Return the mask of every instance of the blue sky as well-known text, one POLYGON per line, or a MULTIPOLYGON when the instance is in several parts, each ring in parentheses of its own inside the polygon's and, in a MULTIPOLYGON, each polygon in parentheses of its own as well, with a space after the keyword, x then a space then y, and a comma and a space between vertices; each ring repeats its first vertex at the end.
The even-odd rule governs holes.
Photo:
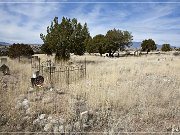
POLYGON ((109 30, 115 28, 122 30, 127 30, 131 32, 133 36, 134 41, 140 41, 151 38, 158 44, 168 43, 174 46, 180 47, 180 1, 176 0, 172 1, 162 0, 135 0, 130 0, 125 2, 118 0, 109 0, 100 1, 90 0, 86 1, 74 0, 53 0, 53 2, 49 0, 0 0, 0 41, 12 43, 43 43, 39 36, 41 32, 45 35, 47 26, 49 26, 54 17, 57 16, 60 21, 63 16, 70 18, 76 18, 82 23, 87 22, 90 34, 94 36, 98 34, 105 34, 109 30))

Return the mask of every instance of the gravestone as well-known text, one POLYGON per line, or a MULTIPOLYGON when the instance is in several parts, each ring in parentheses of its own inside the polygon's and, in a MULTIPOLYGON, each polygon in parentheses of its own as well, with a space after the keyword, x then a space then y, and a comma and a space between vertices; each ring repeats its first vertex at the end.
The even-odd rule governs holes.
POLYGON ((38 61, 39 60, 38 56, 33 56, 31 57, 35 60, 33 61, 38 61))
POLYGON ((7 58, 1 58, 1 64, 6 64, 7 62, 7 58))

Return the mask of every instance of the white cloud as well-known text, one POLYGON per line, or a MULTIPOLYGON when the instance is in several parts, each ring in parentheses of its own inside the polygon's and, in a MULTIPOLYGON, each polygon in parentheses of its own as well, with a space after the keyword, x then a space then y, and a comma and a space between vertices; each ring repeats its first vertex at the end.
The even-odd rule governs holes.
MULTIPOLYGON (((73 18, 77 18, 81 23, 87 22, 91 35, 94 36, 97 34, 106 34, 107 31, 111 29, 116 28, 123 30, 127 30, 131 32, 134 37, 134 41, 141 41, 147 38, 152 38, 158 43, 169 42, 177 46, 179 42, 179 36, 180 32, 178 31, 180 27, 180 16, 172 17, 170 16, 179 8, 179 4, 89 4, 85 3, 81 4, 73 4, 41 3, 31 4, 33 3, 25 4, 21 4, 5 4, 6 8, 3 4, 0 4, 0 23, 2 27, 0 30, 0 39, 9 42, 13 41, 22 42, 42 42, 38 35, 41 33, 46 33, 46 29, 50 24, 54 17, 54 16, 58 16, 60 20, 62 16, 73 18)), ((41 1, 47 1, 43 0, 41 1)))
POLYGON ((56 15, 57 10, 58 12, 60 7, 54 4, 8 4, 4 5, 0 5, 0 17, 1 15, 0 22, 1 26, 4 26, 0 30, 0 40, 3 40, 7 42, 17 42, 34 43, 41 42, 40 36, 40 33, 46 33, 46 29, 55 15, 56 15))

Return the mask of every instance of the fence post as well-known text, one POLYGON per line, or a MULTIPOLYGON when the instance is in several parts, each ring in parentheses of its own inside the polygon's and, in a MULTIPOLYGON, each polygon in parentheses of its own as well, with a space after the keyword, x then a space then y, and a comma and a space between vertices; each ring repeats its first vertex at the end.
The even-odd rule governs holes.
POLYGON ((69 67, 66 68, 68 68, 68 72, 67 77, 68 75, 68 81, 67 79, 68 83, 67 81, 68 85, 69 88, 69 67))
POLYGON ((33 60, 32 62, 33 57, 31 55, 31 69, 32 67, 32 66, 33 62, 32 64, 33 60))
POLYGON ((51 78, 51 60, 49 61, 50 71, 50 82, 52 85, 51 78))
POLYGON ((41 73, 43 76, 43 65, 41 65, 41 73))
POLYGON ((85 78, 86 76, 86 56, 85 58, 85 78))
POLYGON ((38 69, 39 67, 39 73, 41 69, 40 68, 40 58, 38 58, 39 65, 38 69))

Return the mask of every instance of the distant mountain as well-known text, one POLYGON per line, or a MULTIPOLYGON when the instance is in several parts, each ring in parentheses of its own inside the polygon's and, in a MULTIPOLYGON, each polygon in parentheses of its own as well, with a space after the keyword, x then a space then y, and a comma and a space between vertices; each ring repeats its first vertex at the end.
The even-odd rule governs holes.
POLYGON ((4 42, 0 42, 0 45, 10 45, 10 43, 4 42))
MULTIPOLYGON (((133 42, 133 45, 129 48, 141 48, 141 43, 143 42, 133 42)), ((157 49, 161 49, 162 47, 162 45, 158 45, 157 43, 157 49)), ((171 48, 174 48, 176 46, 171 46, 171 48)))
POLYGON ((133 43, 131 47, 129 48, 140 48, 141 46, 141 42, 131 42, 133 43))

